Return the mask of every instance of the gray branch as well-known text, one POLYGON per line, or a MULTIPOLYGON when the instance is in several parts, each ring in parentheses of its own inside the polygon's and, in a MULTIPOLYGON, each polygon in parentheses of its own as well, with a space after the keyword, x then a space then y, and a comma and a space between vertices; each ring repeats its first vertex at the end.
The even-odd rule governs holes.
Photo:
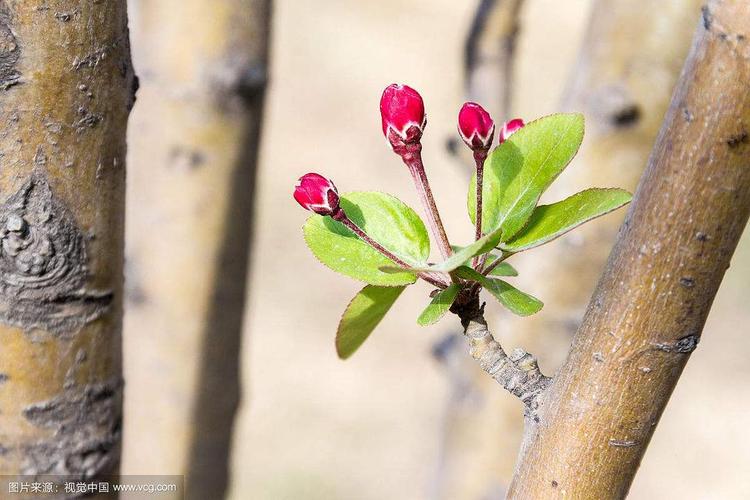
POLYGON ((481 309, 463 322, 465 328, 464 333, 470 344, 470 354, 479 363, 481 368, 503 387, 521 400, 525 406, 525 417, 538 421, 537 413, 540 398, 544 391, 550 384, 552 379, 542 374, 538 366, 536 358, 531 354, 519 348, 515 349, 509 356, 492 335, 488 328, 481 309))

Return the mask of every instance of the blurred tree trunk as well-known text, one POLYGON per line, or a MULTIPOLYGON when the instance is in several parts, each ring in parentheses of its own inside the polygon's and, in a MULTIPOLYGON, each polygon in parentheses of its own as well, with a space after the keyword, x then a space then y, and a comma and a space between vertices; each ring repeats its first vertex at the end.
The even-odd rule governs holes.
POLYGON ((691 50, 658 139, 619 236, 567 358, 542 400, 538 426, 530 421, 509 498, 624 498, 662 413, 692 351, 698 346, 704 323, 735 248, 750 216, 750 92, 750 45, 747 38, 750 10, 746 2, 714 0, 707 3, 691 50))
POLYGON ((270 1, 264 0, 130 0, 135 64, 141 76, 142 91, 132 119, 127 235, 126 370, 131 391, 127 393, 124 467, 127 472, 186 474, 188 498, 220 498, 226 486, 230 441, 239 395, 238 370, 256 162, 266 75, 270 1))
POLYGON ((81 479, 116 473, 119 468, 122 404, 121 326, 125 180, 125 138, 128 115, 134 100, 135 85, 130 58, 125 1, 94 2, 79 0, 53 0, 43 3, 27 0, 0 0, 0 217, 0 475, 59 474, 81 479))
MULTIPOLYGON (((433 354, 442 365, 449 384, 449 392, 442 418, 438 457, 428 496, 435 499, 482 498, 494 492, 497 459, 493 451, 494 444, 486 443, 485 438, 488 426, 498 426, 503 430, 512 425, 514 415, 509 412, 510 422, 498 421, 497 414, 491 415, 483 410, 488 406, 502 405, 506 395, 496 391, 495 385, 486 384, 486 375, 466 352, 463 333, 450 333, 434 347, 433 354), (489 417, 493 422, 487 424, 483 421, 489 417)), ((520 17, 524 0, 479 0, 468 34, 464 51, 466 98, 479 103, 489 111, 499 126, 510 118, 514 76, 514 58, 517 38, 520 31, 520 17)), ((467 165, 475 165, 467 148, 453 148, 465 159, 467 165)), ((508 468, 512 467, 512 458, 508 458, 508 468)), ((511 402, 513 414, 517 408, 511 402)))
MULTIPOLYGON (((586 37, 563 100, 564 109, 583 112, 586 118, 586 135, 582 148, 571 166, 550 189, 550 199, 558 199, 591 186, 617 186, 632 190, 638 181, 669 103, 670 96, 689 48, 701 4, 699 0, 669 0, 659 4, 658 13, 654 12, 652 2, 645 0, 595 0, 586 37)), ((532 255, 518 255, 520 272, 519 283, 546 302, 545 308, 536 316, 521 318, 503 315, 496 327, 507 346, 519 345, 538 356, 545 372, 550 373, 562 362, 622 220, 622 215, 614 214, 577 229, 574 234, 536 250, 532 255)), ((444 471, 457 477, 445 480, 444 498, 474 498, 489 491, 500 491, 510 480, 523 427, 519 403, 497 389, 496 384, 480 370, 466 353, 461 352, 462 364, 471 376, 454 383, 454 400, 463 400, 449 412, 444 455, 444 471), (460 477, 466 469, 474 472, 460 477)), ((504 95, 510 86, 506 83, 498 85, 498 93, 504 95)), ((500 116, 510 117, 510 110, 504 110, 500 116)), ((473 95, 489 95, 486 90, 473 95)), ((468 81, 477 81, 470 73, 468 81)), ((463 350, 463 342, 456 344, 463 350)))
POLYGON ((510 119, 511 101, 513 86, 513 70, 516 42, 519 31, 519 19, 524 0, 480 0, 466 41, 464 58, 465 64, 465 75, 468 99, 479 103, 490 112, 496 121, 502 122, 510 119))

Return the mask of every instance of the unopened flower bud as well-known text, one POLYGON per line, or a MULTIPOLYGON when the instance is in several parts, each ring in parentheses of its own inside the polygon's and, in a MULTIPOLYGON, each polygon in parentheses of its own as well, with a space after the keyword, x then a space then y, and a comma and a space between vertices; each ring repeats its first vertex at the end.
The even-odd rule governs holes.
POLYGON ((487 150, 491 145, 495 130, 495 124, 488 112, 483 107, 476 103, 472 102, 467 102, 462 106, 458 116, 458 130, 463 140, 472 150, 481 149, 487 150))
POLYGON ((382 131, 391 144, 395 142, 412 143, 419 141, 426 125, 426 118, 423 100, 417 91, 408 86, 399 84, 393 84, 385 88, 380 103, 380 109, 382 121, 382 131))
POLYGON ((316 173, 307 173, 299 179, 294 191, 294 199, 304 208, 321 215, 333 215, 340 211, 339 202, 339 196, 336 188, 332 181, 316 173))
POLYGON ((520 129, 524 127, 525 124, 523 120, 519 118, 515 118, 505 123, 502 128, 500 133, 499 142, 501 144, 507 140, 511 135, 520 129))

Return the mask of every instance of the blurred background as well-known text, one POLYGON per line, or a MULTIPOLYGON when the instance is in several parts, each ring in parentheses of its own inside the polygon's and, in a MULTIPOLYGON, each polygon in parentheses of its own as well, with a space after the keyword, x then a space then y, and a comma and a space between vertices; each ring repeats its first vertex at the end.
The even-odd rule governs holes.
MULTIPOLYGON (((528 119, 570 108, 586 113, 587 133, 582 151, 549 197, 556 200, 590 185, 633 188, 651 146, 700 15, 698 1, 667 1, 655 11, 642 6, 648 3, 599 0, 526 0, 520 9, 508 107, 490 83, 466 73, 466 45, 480 5, 493 2, 294 0, 273 1, 265 103, 244 96, 241 113, 230 99, 218 107, 190 98, 189 113, 168 107, 192 94, 188 84, 166 84, 157 71, 167 65, 188 83, 215 52, 242 60, 242 42, 253 43, 252 33, 219 44, 211 33, 238 15, 235 7, 208 12, 186 2, 176 29, 149 20, 159 8, 137 0, 130 4, 135 66, 143 84, 129 125, 132 138, 128 192, 128 306, 125 323, 126 403, 124 473, 197 474, 223 450, 221 443, 202 444, 201 436, 216 430, 232 447, 225 479, 231 499, 502 499, 520 441, 522 405, 475 372, 462 341, 445 340, 461 331, 453 316, 425 329, 415 323, 431 289, 421 285, 408 290, 360 351, 345 363, 336 357, 333 340, 340 315, 360 286, 320 265, 303 243, 301 227, 307 215, 291 198, 294 182, 303 174, 314 170, 334 179, 340 191, 374 190, 392 193, 414 208, 420 206, 407 171, 382 138, 378 104, 384 86, 398 81, 419 89, 427 106, 428 124, 423 141, 427 171, 449 235, 457 243, 470 241, 474 232, 464 209, 472 163, 462 144, 452 153, 458 108, 467 99, 487 99, 498 122, 518 116, 528 119), (224 228, 252 221, 249 269, 239 266, 230 277, 239 283, 248 271, 246 294, 241 342, 222 330, 239 327, 200 300, 202 293, 221 305, 222 292, 203 290, 214 275, 189 259, 240 261, 243 255, 199 250, 210 228, 224 228), (141 231, 160 217, 186 217, 154 202, 188 194, 198 199, 190 211, 217 211, 215 216, 160 237, 184 242, 164 249, 141 231), (247 158, 241 147, 226 160, 233 138, 255 137, 259 108, 263 113, 255 184, 232 169, 247 158), (193 43, 220 48, 208 50, 161 46, 153 32, 187 29, 193 43), (188 303, 178 307, 139 306, 150 290, 178 290, 188 303), (233 206, 207 178, 220 172, 224 188, 245 189, 255 199, 233 206), (241 401, 234 426, 211 413, 223 404, 231 418, 236 390, 241 401), (240 383, 209 373, 233 363, 236 355, 240 383), (145 282, 157 269, 168 275, 168 285, 145 282), (165 147, 170 142, 202 142, 196 149, 165 147), (173 121, 165 127, 148 121, 160 113, 173 121), (144 166, 156 161, 173 166, 152 172, 144 166), (200 16, 210 27, 197 29, 189 18, 200 16), (154 194, 160 182, 171 185, 169 194, 154 194), (177 260, 184 270, 166 271, 177 260)), ((700 347, 691 359, 656 432, 631 491, 630 498, 750 499, 750 441, 745 426, 748 417, 750 244, 746 234, 717 297, 700 347)), ((548 304, 533 320, 518 320, 490 305, 489 324, 507 350, 519 344, 538 354, 543 372, 552 375, 562 360, 623 214, 596 221, 584 236, 569 236, 514 262, 521 273, 516 283, 548 304)), ((486 28, 481 36, 505 40, 503 24, 496 33, 486 28)))

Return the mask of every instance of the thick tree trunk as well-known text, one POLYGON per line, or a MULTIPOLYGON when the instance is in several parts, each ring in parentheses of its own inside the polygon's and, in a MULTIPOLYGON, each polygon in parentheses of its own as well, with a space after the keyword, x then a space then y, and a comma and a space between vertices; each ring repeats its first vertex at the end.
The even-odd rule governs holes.
POLYGON ((125 1, 94 2, 79 0, 0 0, 0 270, 0 475, 64 474, 74 478, 89 478, 117 472, 119 466, 122 398, 121 325, 126 123, 136 92, 130 58, 125 1))
MULTIPOLYGON (((688 51, 702 0, 665 0, 655 8, 651 0, 596 0, 583 46, 563 100, 564 109, 585 113, 586 133, 582 147, 571 166, 552 187, 548 196, 556 200, 592 186, 615 186, 630 190, 635 189, 667 109, 674 87, 688 51)), ((562 362, 571 338, 580 322, 592 291, 602 271, 624 215, 614 214, 575 230, 573 234, 521 258, 521 282, 545 302, 545 310, 532 318, 512 318, 505 326, 512 336, 509 341, 523 344, 538 355, 542 364, 554 369, 562 362)))
POLYGON ((697 347, 709 309, 750 213, 750 85, 750 47, 747 30, 750 25, 750 6, 740 1, 716 0, 704 7, 701 23, 657 143, 619 237, 567 359, 542 401, 539 425, 530 425, 509 496, 516 498, 624 498, 664 408, 691 352, 697 347))
MULTIPOLYGON (((583 46, 563 99, 565 110, 584 112, 586 119, 586 137, 579 153, 571 166, 551 188, 552 199, 559 199, 593 185, 635 188, 669 104, 671 94, 688 51, 702 0, 670 0, 660 3, 657 16, 650 0, 595 0, 583 46)), ((519 255, 520 284, 545 301, 545 308, 538 315, 522 318, 503 315, 495 328, 507 346, 520 345, 537 355, 549 374, 561 363, 614 241, 622 216, 613 214, 578 229, 572 234, 526 255, 519 255)), ((523 427, 518 403, 497 390, 497 385, 472 364, 473 360, 463 352, 464 346, 461 341, 451 350, 440 349, 441 355, 450 356, 449 364, 454 365, 451 401, 446 417, 446 432, 441 469, 445 498, 472 498, 494 489, 500 491, 510 480, 523 427), (465 470, 473 470, 473 474, 461 474, 465 470)), ((497 77, 502 68, 513 67, 502 50, 490 57, 487 48, 473 52, 481 54, 469 68, 477 70, 466 75, 471 98, 488 99, 497 94, 508 107, 512 85, 497 77), (484 86, 488 81, 495 85, 492 95, 484 86)), ((504 21, 489 32, 497 38, 496 48, 508 47, 509 34, 517 32, 516 24, 508 21, 508 14, 520 12, 518 2, 494 0, 494 9, 506 11, 485 18, 504 21), (503 32, 501 25, 511 30, 503 32)), ((511 109, 501 107, 498 117, 509 118, 511 109)), ((486 35, 482 32, 480 48, 488 47, 486 35)))
POLYGON ((257 149, 266 74, 269 4, 268 0, 131 0, 135 66, 141 75, 142 90, 134 112, 131 136, 127 244, 126 372, 132 392, 127 392, 124 469, 128 472, 185 474, 189 498, 220 498, 227 482, 227 464, 233 420, 239 397, 238 368, 257 149))

